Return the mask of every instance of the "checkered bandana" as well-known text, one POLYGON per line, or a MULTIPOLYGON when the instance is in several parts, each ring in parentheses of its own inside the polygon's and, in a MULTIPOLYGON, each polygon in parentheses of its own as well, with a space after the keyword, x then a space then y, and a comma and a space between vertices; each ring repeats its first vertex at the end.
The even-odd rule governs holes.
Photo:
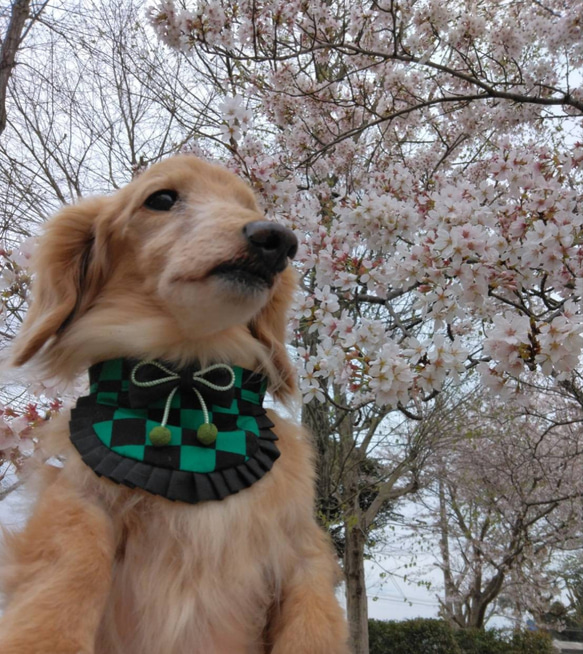
POLYGON ((71 415, 70 428, 71 440, 85 462, 99 475, 132 488, 136 487, 166 498, 191 503, 220 499, 249 487, 267 473, 280 454, 274 442, 277 438, 270 429, 273 425, 262 406, 267 384, 266 377, 238 367, 217 366, 202 370, 195 365, 179 370, 165 362, 141 362, 125 359, 114 359, 90 367, 90 394, 79 399, 71 415), (199 427, 208 421, 217 427, 216 441, 209 444, 203 444, 197 435, 199 427), (162 423, 167 427, 169 443, 155 445, 149 434, 162 423), (225 373, 231 384, 224 384, 225 373), (173 373, 171 378, 160 369, 173 373), (206 383, 196 383, 203 377, 206 383))

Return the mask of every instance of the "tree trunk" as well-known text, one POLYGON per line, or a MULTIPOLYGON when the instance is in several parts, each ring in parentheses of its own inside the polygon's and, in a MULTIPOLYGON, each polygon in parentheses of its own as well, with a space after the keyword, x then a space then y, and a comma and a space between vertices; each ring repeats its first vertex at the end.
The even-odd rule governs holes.
POLYGON ((347 613, 350 631, 352 650, 353 654, 369 654, 368 619, 368 612, 364 565, 364 556, 365 536, 358 525, 347 524, 345 526, 345 545, 344 568, 346 583, 346 591, 347 613))
POLYGON ((29 13, 30 0, 15 0, 11 9, 11 17, 6 34, 2 43, 0 51, 0 134, 4 131, 6 124, 6 97, 8 81, 12 72, 15 62, 16 53, 21 42, 23 34, 25 23, 29 13))
POLYGON ((445 619, 457 628, 465 626, 463 613, 452 572, 449 545, 449 528, 443 479, 440 478, 438 483, 439 493, 439 514, 440 538, 439 543, 442 562, 442 571, 444 579, 444 599, 442 607, 445 619))
POLYGON ((487 610, 491 604, 498 596, 502 588, 505 577, 504 572, 498 571, 488 582, 483 590, 481 590, 481 577, 477 583, 472 597, 469 603, 469 610, 467 616, 467 626, 471 628, 482 629, 485 623, 487 610))

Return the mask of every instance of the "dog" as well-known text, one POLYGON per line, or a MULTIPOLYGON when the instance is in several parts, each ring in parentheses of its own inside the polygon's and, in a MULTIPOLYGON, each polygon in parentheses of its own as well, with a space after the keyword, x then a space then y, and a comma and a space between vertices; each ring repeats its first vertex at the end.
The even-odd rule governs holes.
POLYGON ((294 395, 294 372, 285 347, 286 314, 297 282, 288 261, 294 256, 298 242, 290 230, 263 218, 251 189, 232 172, 189 155, 179 155, 157 163, 112 195, 87 199, 63 209, 47 223, 34 256, 33 301, 12 347, 13 366, 34 365, 40 374, 70 380, 89 368, 93 389, 70 413, 57 416, 38 431, 44 457, 58 457, 64 465, 42 465, 38 477, 38 497, 27 523, 20 532, 6 533, 1 577, 6 606, 0 624, 0 653, 14 654, 348 654, 346 621, 334 593, 340 574, 329 540, 314 520, 314 461, 309 439, 299 426, 259 406, 266 382, 275 397, 285 401, 294 395), (171 424, 177 396, 202 425, 186 425, 180 433, 205 461, 175 470, 169 463, 177 427, 171 424), (221 423, 231 421, 229 392, 249 414, 237 427, 243 452, 231 453, 221 423), (105 445, 100 428, 114 415, 119 434, 125 446, 105 445), (160 396, 136 409, 126 407, 132 391, 160 396), (217 469, 204 467, 208 458, 224 461, 217 469), (138 458, 123 454, 140 450, 138 458))

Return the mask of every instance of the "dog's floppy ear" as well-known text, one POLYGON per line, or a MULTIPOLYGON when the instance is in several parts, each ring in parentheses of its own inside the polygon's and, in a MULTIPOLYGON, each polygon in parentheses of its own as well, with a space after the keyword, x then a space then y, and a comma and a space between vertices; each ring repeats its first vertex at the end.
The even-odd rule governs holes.
POLYGON ((258 315, 252 321, 250 327, 253 336, 266 346, 270 352, 271 359, 277 375, 277 379, 272 379, 274 396, 284 400, 295 392, 296 384, 296 371, 288 356, 285 343, 286 339, 286 331, 288 318, 287 314, 296 286, 296 275, 292 269, 288 268, 281 276, 276 291, 271 299, 258 315))
POLYGON ((32 269, 34 276, 32 287, 32 302, 25 318, 23 325, 12 346, 12 360, 14 365, 21 366, 35 355, 50 338, 58 335, 76 315, 80 315, 97 294, 102 283, 106 264, 104 260, 106 248, 100 246, 96 220, 104 205, 105 198, 94 198, 63 209, 48 222, 33 256, 32 269), (82 300, 80 293, 83 286, 82 300))

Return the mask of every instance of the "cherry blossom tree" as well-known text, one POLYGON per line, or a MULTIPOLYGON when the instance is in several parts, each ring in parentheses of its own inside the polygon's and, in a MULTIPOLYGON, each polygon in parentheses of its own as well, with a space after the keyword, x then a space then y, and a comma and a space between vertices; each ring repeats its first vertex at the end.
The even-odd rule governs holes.
POLYGON ((583 150, 577 145, 567 146, 547 124, 555 122, 554 106, 579 115, 583 108, 572 80, 582 64, 578 22, 582 3, 526 2, 513 9, 499 3, 454 2, 345 4, 330 2, 240 3, 200 2, 180 12, 170 1, 157 7, 152 18, 163 41, 188 53, 206 81, 224 88, 223 133, 235 165, 263 191, 266 205, 305 234, 299 264, 308 277, 296 324, 317 334, 316 350, 303 353, 303 388, 306 399, 323 398, 319 383, 349 388, 353 404, 408 405, 440 389, 447 376, 460 374, 469 365, 479 365, 486 383, 501 390, 507 381, 540 366, 545 374, 569 375, 581 350, 580 323, 576 305, 580 292, 579 193, 583 150), (373 313, 362 322, 350 314, 351 302, 373 313))
MULTIPOLYGON (((315 433, 323 470, 357 471, 378 443, 390 439, 392 411, 400 411, 411 420, 423 419, 444 384, 463 383, 470 371, 478 370, 483 385, 508 399, 534 375, 541 372, 579 394, 579 379, 573 375, 581 350, 581 172, 583 149, 571 132, 583 110, 582 78, 581 1, 544 0, 512 3, 466 0, 345 3, 327 0, 228 3, 215 0, 177 3, 167 0, 154 6, 150 17, 161 39, 198 69, 200 87, 222 90, 222 128, 207 131, 212 147, 199 140, 197 152, 216 153, 216 139, 223 140, 231 167, 246 176, 262 196, 267 211, 303 234, 298 263, 304 285, 293 324, 307 423, 315 433)), ((363 541, 369 524, 357 510, 359 490, 344 474, 329 490, 353 488, 339 501, 346 516, 347 550, 359 564, 354 574, 346 559, 348 611, 356 652, 367 652, 362 567, 363 541)), ((415 490, 420 465, 404 451, 402 461, 389 466, 376 485, 379 506, 391 494, 415 490)))
POLYGON ((560 594, 555 567, 558 553, 581 549, 582 520, 580 499, 583 492, 583 416, 577 402, 554 391, 545 393, 533 390, 528 396, 502 404, 490 393, 471 392, 455 405, 446 402, 449 441, 432 462, 433 481, 427 485, 418 507, 425 503, 425 510, 420 512, 418 526, 436 557, 443 576, 444 596, 439 598, 444 616, 458 627, 481 628, 493 613, 500 610, 501 599, 515 617, 524 616, 527 611, 537 617, 549 611, 549 606, 560 594))

